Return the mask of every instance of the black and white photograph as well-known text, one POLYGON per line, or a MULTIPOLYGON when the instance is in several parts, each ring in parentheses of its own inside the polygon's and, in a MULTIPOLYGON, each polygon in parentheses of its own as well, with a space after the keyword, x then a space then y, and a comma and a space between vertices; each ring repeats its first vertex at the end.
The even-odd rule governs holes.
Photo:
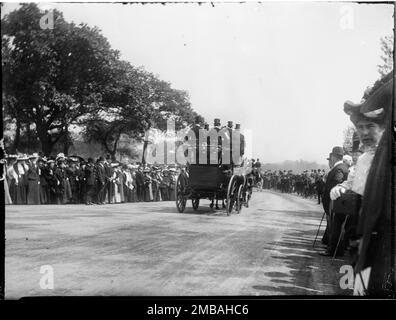
MULTIPOLYGON (((395 155, 394 50, 395 2, 294 1, 144 2, 1 2, 2 69, 2 170, 4 237, 2 299, 9 300, 44 297, 275 297, 396 299, 395 230, 395 155)), ((181 316, 184 310, 153 305, 145 314, 181 316)), ((190 310, 190 314, 224 314, 228 311, 207 305, 190 310)), ((234 314, 248 314, 247 304, 228 306, 234 314)))

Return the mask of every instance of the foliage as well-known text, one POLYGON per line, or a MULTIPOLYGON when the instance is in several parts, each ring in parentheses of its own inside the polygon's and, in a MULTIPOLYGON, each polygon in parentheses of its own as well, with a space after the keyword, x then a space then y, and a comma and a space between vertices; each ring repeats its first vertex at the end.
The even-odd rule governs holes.
POLYGON ((23 127, 34 124, 36 134, 40 141, 44 154, 49 155, 57 144, 64 143, 66 152, 71 143, 69 129, 70 124, 77 124, 82 128, 87 141, 100 143, 106 151, 115 156, 121 134, 140 141, 149 127, 165 129, 167 118, 175 119, 177 129, 193 123, 196 118, 203 120, 191 107, 186 91, 172 89, 171 85, 141 68, 135 68, 128 62, 119 60, 119 52, 113 49, 97 27, 92 28, 84 24, 77 25, 65 21, 61 12, 53 9, 54 29, 41 29, 39 21, 47 12, 41 11, 35 3, 24 4, 18 9, 4 16, 2 20, 2 45, 3 91, 2 100, 7 121, 12 122, 16 121, 16 131, 14 146, 18 145, 23 127))
POLYGON ((394 43, 394 39, 393 35, 389 36, 386 36, 380 39, 382 55, 381 56, 382 64, 378 65, 378 71, 382 77, 386 76, 387 74, 393 70, 393 59, 394 43))
POLYGON ((352 151, 352 147, 353 143, 352 138, 353 140, 353 135, 356 130, 354 127, 355 126, 348 126, 343 132, 344 137, 343 142, 343 147, 345 151, 350 152, 352 151))

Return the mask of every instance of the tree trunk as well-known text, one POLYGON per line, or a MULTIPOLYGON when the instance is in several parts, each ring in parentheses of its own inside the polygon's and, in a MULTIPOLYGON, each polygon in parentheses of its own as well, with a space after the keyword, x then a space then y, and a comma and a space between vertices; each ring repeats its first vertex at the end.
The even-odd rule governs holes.
POLYGON ((116 156, 117 147, 120 137, 120 133, 117 138, 116 138, 114 143, 113 146, 113 151, 112 149, 110 153, 111 155, 112 161, 116 161, 116 157, 115 154, 116 156))
POLYGON ((63 151, 66 157, 67 155, 68 157, 69 143, 69 134, 68 127, 66 124, 65 129, 65 135, 63 147, 63 151))
POLYGON ((44 128, 40 125, 42 124, 37 124, 37 131, 38 137, 40 141, 42 149, 43 154, 48 157, 50 155, 53 148, 53 144, 51 140, 51 138, 48 134, 46 128, 44 128))
POLYGON ((15 137, 11 150, 12 153, 16 153, 18 149, 20 141, 20 137, 21 125, 20 121, 17 117, 16 122, 16 133, 15 137))

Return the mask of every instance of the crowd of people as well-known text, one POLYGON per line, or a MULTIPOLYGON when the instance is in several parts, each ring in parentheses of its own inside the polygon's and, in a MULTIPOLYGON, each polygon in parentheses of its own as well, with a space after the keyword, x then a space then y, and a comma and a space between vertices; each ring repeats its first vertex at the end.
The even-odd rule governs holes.
POLYGON ((133 163, 129 164, 112 161, 110 156, 100 157, 95 160, 91 158, 86 159, 76 156, 66 157, 62 152, 53 158, 48 158, 35 153, 29 156, 25 155, 7 155, 6 159, 5 200, 6 204, 74 204, 84 203, 88 205, 97 204, 151 201, 175 201, 174 188, 177 176, 181 169, 175 165, 144 165, 140 163, 133 163))
POLYGON ((326 229, 322 238, 324 250, 319 254, 330 257, 343 257, 345 252, 349 253, 349 259, 355 271, 354 295, 396 296, 395 285, 395 236, 394 211, 392 211, 392 179, 394 161, 392 151, 395 147, 392 135, 392 114, 394 107, 392 98, 393 82, 393 72, 391 72, 372 87, 366 99, 359 103, 345 102, 344 111, 349 117, 355 128, 355 132, 352 138, 352 150, 346 150, 340 146, 333 147, 328 158, 329 171, 319 170, 306 171, 295 175, 291 170, 275 171, 268 170, 262 173, 260 179, 264 188, 277 190, 281 192, 296 193, 304 197, 317 197, 319 205, 322 202, 326 224, 326 229))
POLYGON ((302 197, 309 198, 317 197, 319 205, 320 204, 323 190, 325 174, 325 170, 315 169, 306 170, 301 173, 295 173, 291 170, 275 170, 277 171, 267 170, 262 173, 262 185, 263 189, 272 189, 277 190, 283 193, 295 193, 302 197))
POLYGON ((352 153, 348 159, 351 166, 344 162, 345 153, 342 147, 334 147, 328 157, 330 170, 326 178, 323 194, 323 207, 326 214, 327 226, 322 241, 326 248, 321 254, 325 256, 341 256, 347 248, 351 263, 355 269, 355 294, 365 294, 383 296, 395 296, 395 279, 394 249, 395 233, 394 214, 392 210, 391 181, 393 172, 392 159, 392 150, 394 146, 392 127, 393 115, 393 71, 375 84, 365 100, 357 104, 347 101, 344 105, 344 112, 348 115, 356 130, 353 140, 352 153))
MULTIPOLYGON (((356 130, 352 140, 352 151, 339 146, 333 147, 328 158, 329 171, 314 169, 297 174, 289 170, 261 171, 261 162, 252 160, 252 174, 257 182, 265 189, 273 189, 287 193, 295 193, 304 197, 317 197, 318 204, 322 204, 327 224, 322 240, 325 250, 320 254, 331 257, 342 256, 348 251, 355 270, 355 293, 363 292, 372 295, 395 295, 395 286, 394 249, 394 213, 391 209, 392 195, 393 153, 392 118, 393 104, 392 100, 393 71, 374 86, 367 99, 357 104, 348 101, 344 105, 344 112, 348 115, 356 130)), ((57 204, 76 203, 95 204, 148 201, 175 201, 175 188, 176 178, 183 168, 175 165, 146 165, 139 163, 128 164, 111 161, 110 156, 86 159, 76 156, 67 157, 63 154, 59 154, 54 158, 47 158, 38 154, 27 155, 6 155, 5 192, 6 204, 57 204)), ((220 130, 220 122, 217 118, 214 126, 220 130)), ((233 130, 231 121, 226 128, 233 130)))

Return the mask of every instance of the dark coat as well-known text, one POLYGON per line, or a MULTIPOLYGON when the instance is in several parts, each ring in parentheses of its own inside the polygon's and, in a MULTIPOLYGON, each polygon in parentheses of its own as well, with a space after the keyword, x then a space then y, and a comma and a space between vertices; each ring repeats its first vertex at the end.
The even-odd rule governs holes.
POLYGON ((341 163, 336 166, 332 168, 328 174, 325 185, 324 184, 323 197, 323 206, 324 210, 328 215, 329 213, 330 197, 330 192, 332 188, 346 180, 348 176, 349 171, 348 166, 343 163, 341 163))
POLYGON ((138 187, 143 187, 145 181, 144 176, 145 175, 141 172, 139 171, 137 172, 136 173, 136 183, 138 187))
POLYGON ((104 184, 106 181, 106 170, 104 166, 105 165, 99 164, 98 163, 96 173, 99 184, 104 184))
POLYGON ((95 185, 96 179, 96 173, 95 166, 91 164, 90 164, 86 166, 85 171, 85 177, 86 185, 91 186, 95 185))
POLYGON ((27 204, 40 204, 40 190, 39 185, 40 181, 39 168, 37 164, 35 165, 31 165, 29 169, 26 174, 27 182, 28 180, 27 199, 27 204))
POLYGON ((362 201, 362 206, 357 231, 357 235, 361 237, 361 243, 358 261, 355 267, 355 271, 359 272, 370 266, 372 267, 368 289, 368 294, 385 297, 392 297, 396 289, 396 273, 394 269, 395 243, 395 212, 392 208, 392 170, 394 173, 395 158, 391 151, 395 149, 395 144, 392 136, 393 132, 392 126, 388 125, 387 129, 383 135, 376 152, 368 175, 365 189, 362 201))

